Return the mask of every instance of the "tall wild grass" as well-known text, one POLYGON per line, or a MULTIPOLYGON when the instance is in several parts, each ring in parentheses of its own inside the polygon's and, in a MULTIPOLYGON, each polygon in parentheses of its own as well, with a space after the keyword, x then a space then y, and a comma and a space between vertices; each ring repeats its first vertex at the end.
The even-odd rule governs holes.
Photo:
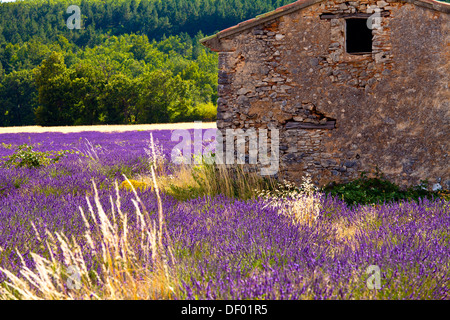
MULTIPOLYGON (((177 278, 170 266, 175 263, 171 247, 162 241, 169 237, 165 226, 163 209, 154 167, 152 166, 151 171, 154 188, 158 203, 158 221, 151 219, 135 189, 126 177, 135 196, 133 202, 138 223, 137 240, 135 231, 128 224, 127 213, 122 212, 118 185, 116 181, 116 199, 110 197, 112 217, 109 217, 101 204, 97 188, 93 181, 94 197, 94 206, 86 196, 89 209, 88 215, 79 207, 86 229, 85 238, 90 255, 96 258, 99 264, 97 270, 88 269, 85 254, 75 239, 69 240, 64 234, 47 232, 48 239, 46 243, 50 254, 50 259, 31 253, 36 268, 31 269, 27 266, 22 256, 17 252, 23 264, 19 276, 1 267, 0 271, 9 279, 0 286, 0 299, 24 299, 28 300, 53 299, 63 300, 68 299, 172 299, 176 294, 177 278), (140 243, 138 254, 129 243, 136 240, 140 243), (139 257, 151 257, 151 261, 142 261, 139 257), (64 262, 57 259, 58 253, 62 253, 64 262)), ((37 232, 36 237, 42 237, 37 232)))

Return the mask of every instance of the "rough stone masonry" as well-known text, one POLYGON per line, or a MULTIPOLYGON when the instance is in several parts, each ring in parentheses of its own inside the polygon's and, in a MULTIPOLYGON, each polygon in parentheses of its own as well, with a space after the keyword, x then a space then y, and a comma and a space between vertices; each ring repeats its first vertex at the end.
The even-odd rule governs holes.
POLYGON ((259 128, 280 130, 280 160, 281 176, 297 183, 305 173, 309 173, 316 184, 322 186, 332 181, 347 182, 359 177, 361 172, 373 172, 378 168, 390 180, 402 186, 418 185, 422 179, 450 190, 449 148, 450 126, 450 5, 432 0, 385 1, 301 0, 201 40, 204 45, 219 53, 218 118, 217 125, 220 130, 259 128), (376 28, 372 28, 370 52, 348 53, 348 19, 371 19, 375 13, 378 18, 376 28))
POLYGON ((390 180, 405 187, 419 184, 422 179, 450 190, 449 148, 450 126, 450 5, 432 0, 385 1, 301 0, 201 40, 204 45, 219 53, 219 75, 218 126, 219 130, 259 128, 280 130, 280 162, 281 176, 297 183, 308 172, 317 185, 325 185, 332 181, 347 182, 359 177, 361 172, 373 172, 378 168, 390 180), (371 52, 348 53, 348 19, 370 19, 375 13, 379 18, 377 27, 371 29, 371 52))

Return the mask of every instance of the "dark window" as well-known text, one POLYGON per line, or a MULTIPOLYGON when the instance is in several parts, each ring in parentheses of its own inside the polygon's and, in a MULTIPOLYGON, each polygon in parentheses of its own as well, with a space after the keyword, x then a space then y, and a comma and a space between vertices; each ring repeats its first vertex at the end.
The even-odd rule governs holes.
POLYGON ((367 19, 354 18, 350 19, 346 19, 346 44, 347 52, 353 54, 357 54, 372 53, 372 30, 368 28, 367 23, 367 19))

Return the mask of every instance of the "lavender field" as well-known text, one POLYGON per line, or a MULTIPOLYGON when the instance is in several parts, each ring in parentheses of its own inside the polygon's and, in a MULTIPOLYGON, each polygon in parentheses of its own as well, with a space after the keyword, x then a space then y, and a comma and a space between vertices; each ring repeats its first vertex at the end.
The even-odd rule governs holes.
POLYGON ((161 187, 157 190, 152 183, 151 160, 148 152, 150 133, 143 132, 109 133, 88 132, 64 134, 60 133, 0 134, 0 157, 10 157, 19 145, 26 144, 39 151, 72 150, 77 152, 63 157, 57 162, 34 168, 10 166, 0 169, 0 299, 71 299, 397 299, 450 299, 450 206, 448 201, 442 200, 350 207, 341 201, 316 192, 306 193, 294 199, 255 195, 253 199, 247 200, 221 195, 200 195, 196 198, 180 199, 165 190, 170 181, 179 179, 180 170, 169 162, 171 149, 176 143, 170 141, 171 131, 153 131, 159 158, 155 180, 161 187), (380 269, 380 288, 369 288, 367 270, 371 265, 380 269), (129 185, 124 176, 135 181, 129 185))

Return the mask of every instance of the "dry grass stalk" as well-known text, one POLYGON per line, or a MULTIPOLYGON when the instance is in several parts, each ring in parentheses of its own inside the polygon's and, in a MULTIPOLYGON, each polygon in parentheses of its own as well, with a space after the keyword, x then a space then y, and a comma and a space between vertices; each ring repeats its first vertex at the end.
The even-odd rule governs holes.
POLYGON ((321 196, 317 193, 315 188, 311 181, 311 177, 305 177, 304 176, 300 191, 294 184, 285 181, 283 185, 279 185, 279 188, 274 191, 268 191, 260 192, 259 196, 267 200, 266 206, 270 206, 276 208, 280 214, 284 215, 290 218, 294 224, 311 226, 318 220, 321 208, 321 196))
POLYGON ((270 185, 274 185, 274 179, 268 179, 264 180, 256 173, 245 171, 244 167, 239 165, 230 166, 224 165, 217 165, 204 163, 200 165, 186 165, 184 164, 178 165, 173 175, 159 178, 158 183, 163 191, 173 195, 173 189, 186 190, 196 190, 199 196, 209 195, 212 196, 221 194, 231 198, 239 197, 245 199, 255 198, 256 194, 255 190, 259 191, 270 185))
POLYGON ((168 261, 174 263, 171 248, 163 243, 165 228, 162 203, 156 179, 154 167, 152 165, 152 175, 158 203, 158 227, 155 220, 150 219, 144 205, 131 184, 135 197, 133 201, 138 223, 138 235, 128 224, 127 214, 121 211, 119 187, 116 181, 116 201, 110 197, 112 219, 109 218, 100 201, 97 188, 93 181, 95 210, 88 197, 86 197, 90 215, 89 219, 81 207, 79 208, 86 228, 85 238, 92 256, 96 258, 99 264, 98 271, 88 269, 84 254, 75 239, 70 240, 58 232, 54 236, 47 231, 48 238, 47 245, 50 257, 47 259, 34 253, 30 254, 35 264, 35 270, 29 269, 20 253, 18 254, 22 262, 20 277, 1 267, 0 271, 5 274, 8 280, 0 287, 0 299, 50 300, 81 299, 172 299, 175 295, 176 280, 168 261), (138 253, 134 251, 131 241, 138 242, 143 257, 152 256, 152 268, 143 268, 144 262, 138 258, 138 253), (99 221, 93 232, 89 221, 99 221), (62 253, 63 263, 54 257, 58 252, 62 253))

